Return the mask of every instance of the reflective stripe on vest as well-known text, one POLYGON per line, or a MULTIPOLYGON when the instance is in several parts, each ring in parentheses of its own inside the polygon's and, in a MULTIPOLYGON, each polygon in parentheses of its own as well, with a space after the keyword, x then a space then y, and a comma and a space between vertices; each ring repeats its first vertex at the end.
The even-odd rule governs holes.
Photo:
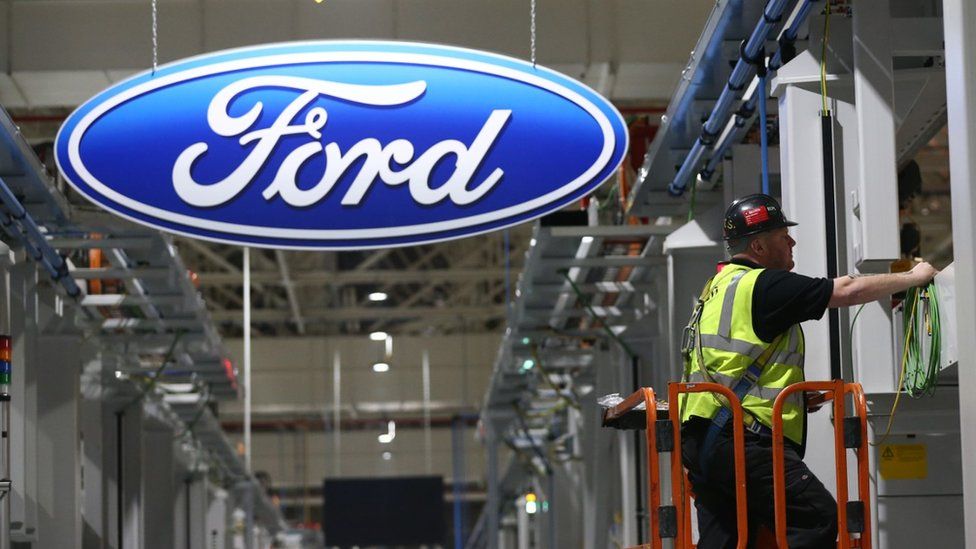
MULTIPOLYGON (((730 264, 712 280, 712 288, 705 299, 699 324, 702 353, 709 375, 718 383, 733 388, 745 371, 772 343, 763 342, 752 328, 752 299, 756 280, 763 269, 753 269, 740 265, 730 264)), ((804 345, 802 331, 798 324, 791 327, 785 337, 778 338, 771 356, 758 381, 742 400, 744 409, 769 428, 772 423, 772 409, 775 399, 785 387, 803 380, 804 345)), ((712 418, 722 405, 715 397, 707 393, 685 394, 681 400, 682 422, 693 416, 712 418)), ((783 414, 785 436, 798 443, 802 443, 804 395, 796 393, 785 402, 783 414)), ((697 353, 693 352, 685 360, 684 380, 691 382, 703 382, 708 380, 697 364, 697 353)))

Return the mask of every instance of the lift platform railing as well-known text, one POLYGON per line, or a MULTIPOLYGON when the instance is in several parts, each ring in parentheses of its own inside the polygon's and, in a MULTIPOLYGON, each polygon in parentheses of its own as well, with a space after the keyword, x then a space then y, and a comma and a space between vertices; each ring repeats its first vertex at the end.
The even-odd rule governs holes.
POLYGON ((775 526, 778 549, 788 549, 786 533, 786 504, 785 481, 783 407, 791 395, 799 391, 823 391, 826 399, 833 402, 834 432, 834 448, 837 485, 838 525, 839 536, 838 549, 871 549, 869 498, 868 444, 865 395, 860 384, 836 380, 819 382, 799 382, 784 388, 773 404, 773 463, 775 526), (847 449, 855 449, 858 463, 858 501, 848 501, 848 482, 847 449), (852 394, 857 415, 853 417, 846 417, 845 397, 852 394), (858 538, 852 538, 851 534, 859 534, 858 538))
POLYGON ((704 382, 700 383, 669 383, 669 413, 672 424, 674 442, 671 456, 672 490, 672 500, 676 510, 677 523, 679 527, 675 547, 680 548, 692 548, 690 513, 691 509, 687 477, 684 471, 681 452, 681 430, 680 395, 705 392, 722 395, 729 403, 732 414, 736 502, 736 511, 738 538, 736 549, 745 549, 748 539, 748 529, 743 411, 739 399, 731 389, 720 384, 704 382))
POLYGON ((652 549, 662 549, 662 543, 660 535, 660 522, 658 512, 660 505, 660 486, 659 449, 657 439, 658 420, 657 415, 657 404, 654 391, 648 386, 635 392, 605 413, 605 421, 613 421, 621 418, 643 402, 646 410, 646 441, 648 461, 648 512, 649 528, 651 543, 640 546, 652 549))
MULTIPOLYGON (((650 542, 638 546, 642 549, 662 549, 664 538, 675 538, 675 549, 694 549, 691 515, 691 486, 682 463, 680 399, 681 394, 708 392, 723 395, 731 405, 733 416, 733 440, 738 538, 737 549, 744 549, 748 541, 748 519, 744 446, 744 426, 742 405, 729 388, 713 383, 670 383, 668 409, 659 408, 652 387, 642 388, 605 412, 603 424, 620 428, 639 429, 640 422, 624 418, 643 402, 646 408, 643 427, 646 431, 648 493, 647 497, 650 542), (672 506, 661 506, 660 453, 671 452, 672 506)), ((788 549, 786 534, 785 473, 782 409, 789 396, 799 391, 820 392, 824 402, 832 402, 834 418, 841 418, 841 428, 835 428, 835 448, 839 533, 838 549, 871 549, 869 498, 869 479, 867 410, 865 394, 860 384, 837 381, 801 382, 784 389, 775 401, 773 411, 773 457, 775 534, 760 532, 757 546, 769 549, 788 549), (848 487, 847 448, 855 450, 858 466, 858 501, 848 501, 848 487), (846 417, 845 395, 852 395, 856 416, 846 417)))

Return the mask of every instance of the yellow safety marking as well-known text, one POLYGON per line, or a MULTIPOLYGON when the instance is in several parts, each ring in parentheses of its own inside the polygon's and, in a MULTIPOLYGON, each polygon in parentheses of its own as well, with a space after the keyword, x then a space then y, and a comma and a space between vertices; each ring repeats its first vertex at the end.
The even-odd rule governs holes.
POLYGON ((890 480, 915 479, 927 479, 927 450, 925 445, 918 444, 912 445, 898 445, 893 444, 881 446, 879 461, 881 477, 890 480))

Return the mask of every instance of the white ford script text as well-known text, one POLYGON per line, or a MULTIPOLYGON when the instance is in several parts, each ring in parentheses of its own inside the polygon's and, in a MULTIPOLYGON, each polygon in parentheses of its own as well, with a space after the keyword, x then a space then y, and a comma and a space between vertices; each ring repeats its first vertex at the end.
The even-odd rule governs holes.
POLYGON ((209 128, 221 137, 238 137, 241 147, 255 143, 243 161, 224 178, 215 182, 197 182, 192 175, 193 164, 209 150, 206 142, 198 142, 184 149, 174 164, 172 174, 174 189, 181 199, 192 206, 211 207, 224 204, 240 194, 254 179, 275 150, 284 135, 305 134, 313 139, 290 152, 277 168, 274 179, 261 194, 268 201, 279 195, 287 204, 297 207, 310 206, 324 199, 352 165, 363 156, 365 161, 341 200, 343 206, 358 206, 377 178, 390 187, 407 183, 412 200, 422 205, 434 205, 448 198, 457 205, 473 204, 491 190, 502 179, 503 171, 497 167, 479 183, 472 185, 473 177, 511 116, 511 110, 493 110, 470 146, 452 138, 438 142, 418 155, 408 139, 396 139, 384 145, 374 138, 363 139, 343 151, 336 142, 323 143, 322 138, 329 114, 323 107, 311 107, 300 122, 295 118, 321 95, 359 104, 375 106, 394 106, 406 104, 420 97, 427 89, 424 81, 393 85, 360 85, 284 76, 261 76, 244 79, 226 87, 216 94, 209 105, 207 116, 209 128), (232 100, 239 95, 255 88, 295 89, 303 92, 284 108, 268 128, 252 129, 262 113, 263 105, 259 100, 244 115, 232 116, 227 112, 232 100), (300 189, 296 180, 303 165, 318 154, 325 154, 325 169, 317 184, 300 189), (455 169, 446 182, 436 188, 429 187, 432 170, 449 155, 456 156, 455 169))

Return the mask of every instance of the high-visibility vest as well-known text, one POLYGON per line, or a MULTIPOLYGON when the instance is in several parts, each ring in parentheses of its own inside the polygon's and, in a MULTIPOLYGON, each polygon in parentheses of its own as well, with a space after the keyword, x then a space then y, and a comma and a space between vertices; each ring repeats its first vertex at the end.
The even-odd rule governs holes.
MULTIPOLYGON (((714 381, 733 389, 751 364, 767 351, 768 359, 757 382, 741 400, 747 423, 752 423, 749 414, 766 427, 772 427, 772 412, 775 399, 786 386, 803 381, 804 344, 802 331, 798 323, 771 343, 762 341, 754 331, 752 306, 755 283, 763 269, 729 264, 712 279, 710 287, 705 295, 697 328, 700 332, 701 352, 705 367, 712 380, 707 379, 698 366, 698 351, 685 352, 683 381, 690 382, 714 381)), ((712 393, 691 393, 683 395, 680 402, 682 423, 693 416, 711 419, 723 405, 712 393)), ((798 392, 790 396, 783 409, 784 436, 802 445, 804 424, 803 395, 798 392)))

